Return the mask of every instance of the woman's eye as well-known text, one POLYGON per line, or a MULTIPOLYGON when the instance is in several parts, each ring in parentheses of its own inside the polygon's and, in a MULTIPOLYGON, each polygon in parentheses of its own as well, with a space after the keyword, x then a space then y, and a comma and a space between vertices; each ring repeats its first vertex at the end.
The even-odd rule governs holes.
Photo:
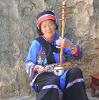
POLYGON ((43 26, 43 28, 46 28, 48 26, 43 26))
POLYGON ((54 23, 52 22, 50 22, 49 25, 54 25, 54 23))

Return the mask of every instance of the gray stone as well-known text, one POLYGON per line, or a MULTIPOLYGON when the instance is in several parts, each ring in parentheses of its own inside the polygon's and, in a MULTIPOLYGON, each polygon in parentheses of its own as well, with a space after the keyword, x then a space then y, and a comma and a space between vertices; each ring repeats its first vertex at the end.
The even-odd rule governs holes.
MULTIPOLYGON (((35 100, 35 96, 17 96, 15 97, 11 97, 3 100, 35 100)), ((98 90, 95 97, 93 97, 91 95, 90 88, 89 90, 88 88, 87 93, 89 100, 98 100, 99 98, 99 93, 98 90)))
MULTIPOLYGON (((62 0, 36 0, 38 1, 32 0, 0 0, 0 96, 4 97, 20 95, 26 95, 31 94, 31 89, 29 85, 29 80, 27 75, 24 70, 24 62, 28 52, 30 46, 33 39, 37 36, 36 27, 36 17, 38 13, 45 9, 49 9, 54 11, 58 19, 59 29, 59 33, 61 33, 61 15, 60 11, 61 5, 62 0)), ((66 35, 69 35, 70 39, 77 42, 77 44, 81 45, 83 48, 84 52, 84 56, 81 63, 83 72, 84 72, 84 76, 89 87, 90 80, 90 76, 91 74, 99 72, 99 70, 95 70, 99 68, 99 33, 99 0, 66 0, 67 4, 70 9, 70 13, 66 14, 71 17, 64 23, 66 23, 65 32, 66 35)))

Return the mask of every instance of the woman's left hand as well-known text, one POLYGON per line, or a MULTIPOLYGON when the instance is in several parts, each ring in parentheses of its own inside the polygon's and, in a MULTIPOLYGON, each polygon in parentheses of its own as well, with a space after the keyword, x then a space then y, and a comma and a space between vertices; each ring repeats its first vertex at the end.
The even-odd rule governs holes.
POLYGON ((76 47, 71 41, 67 39, 62 39, 61 37, 56 41, 57 47, 58 48, 66 48, 70 49, 72 53, 77 52, 77 48, 76 47))
POLYGON ((63 48, 70 48, 71 46, 71 42, 69 40, 60 38, 56 41, 57 46, 60 48, 62 47, 63 48))

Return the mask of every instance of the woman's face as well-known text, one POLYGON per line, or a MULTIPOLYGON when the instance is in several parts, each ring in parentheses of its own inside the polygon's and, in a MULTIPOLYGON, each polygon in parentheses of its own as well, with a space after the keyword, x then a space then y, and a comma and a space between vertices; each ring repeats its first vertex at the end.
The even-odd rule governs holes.
POLYGON ((56 26, 54 21, 50 20, 47 20, 41 23, 41 31, 46 39, 50 42, 54 39, 55 32, 56 30, 56 26))

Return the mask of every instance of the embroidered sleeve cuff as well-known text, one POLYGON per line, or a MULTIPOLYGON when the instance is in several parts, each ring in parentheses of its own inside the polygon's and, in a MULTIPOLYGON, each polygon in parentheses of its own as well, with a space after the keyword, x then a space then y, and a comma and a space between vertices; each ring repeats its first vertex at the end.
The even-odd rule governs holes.
POLYGON ((79 50, 77 49, 78 50, 74 50, 73 49, 72 54, 74 57, 78 57, 79 55, 79 50))
POLYGON ((34 73, 35 69, 34 65, 35 66, 36 65, 31 62, 30 62, 26 64, 26 68, 25 69, 26 71, 30 78, 31 77, 32 77, 34 73))
POLYGON ((70 48, 72 55, 72 56, 77 57, 79 56, 79 49, 75 46, 77 45, 72 45, 70 48))

